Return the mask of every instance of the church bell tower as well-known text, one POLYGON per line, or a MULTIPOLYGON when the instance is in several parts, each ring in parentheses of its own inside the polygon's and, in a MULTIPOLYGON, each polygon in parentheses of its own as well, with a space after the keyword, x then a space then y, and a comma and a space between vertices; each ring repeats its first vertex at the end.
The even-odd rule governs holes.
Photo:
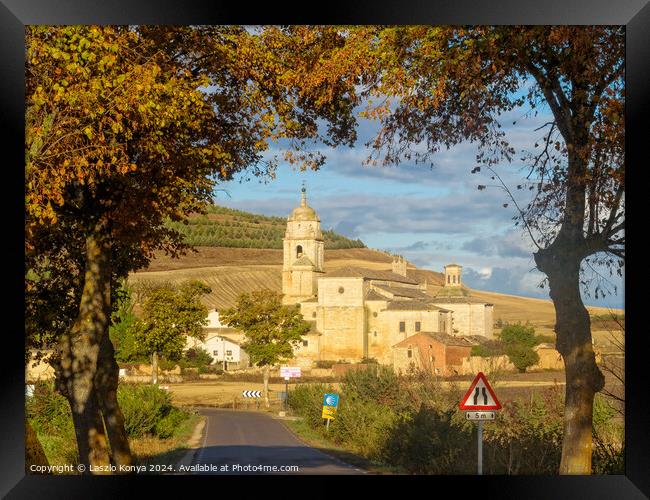
POLYGON ((320 225, 320 220, 313 208, 307 206, 306 190, 303 185, 300 206, 294 209, 288 218, 286 232, 283 240, 284 248, 282 291, 284 295, 283 304, 294 304, 315 297, 317 293, 317 279, 323 274, 324 252, 324 243, 320 225))

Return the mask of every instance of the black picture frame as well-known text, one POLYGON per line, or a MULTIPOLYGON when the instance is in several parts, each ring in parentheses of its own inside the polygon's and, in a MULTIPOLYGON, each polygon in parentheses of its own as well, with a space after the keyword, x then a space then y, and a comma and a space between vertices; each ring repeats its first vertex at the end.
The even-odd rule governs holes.
MULTIPOLYGON (((24 353, 23 282, 20 262, 24 262, 24 176, 19 166, 24 164, 24 26, 30 24, 460 24, 569 24, 573 25, 612 24, 626 26, 626 116, 627 128, 626 159, 634 167, 628 174, 626 193, 628 208, 627 260, 625 280, 625 297, 629 336, 626 340, 626 437, 625 476, 481 476, 361 476, 335 480, 337 494, 351 488, 385 487, 394 482, 407 494, 432 494, 444 491, 463 497, 498 498, 644 498, 650 496, 650 396, 644 363, 642 312, 644 266, 641 242, 644 224, 642 166, 647 162, 644 149, 645 123, 650 114, 650 6, 647 0, 503 0, 493 1, 449 0, 425 3, 421 1, 328 2, 317 5, 314 14, 306 12, 304 4, 290 5, 226 2, 151 0, 138 1, 130 0, 0 0, 0 88, 0 122, 6 146, 2 151, 3 174, 9 177, 3 199, 6 226, 11 233, 6 235, 5 249, 9 248, 12 261, 5 269, 5 316, 11 319, 4 329, 0 426, 2 448, 0 452, 0 495, 10 498, 31 498, 44 495, 48 498, 112 498, 149 490, 154 483, 165 488, 180 485, 187 494, 195 490, 196 482, 212 488, 218 483, 218 494, 226 494, 223 485, 267 488, 268 494, 279 494, 288 490, 303 491, 295 477, 256 478, 220 477, 216 480, 202 476, 137 476, 97 477, 24 475, 24 353)), ((313 479, 324 487, 333 484, 320 477, 313 479)), ((313 494, 322 488, 309 485, 313 494)))

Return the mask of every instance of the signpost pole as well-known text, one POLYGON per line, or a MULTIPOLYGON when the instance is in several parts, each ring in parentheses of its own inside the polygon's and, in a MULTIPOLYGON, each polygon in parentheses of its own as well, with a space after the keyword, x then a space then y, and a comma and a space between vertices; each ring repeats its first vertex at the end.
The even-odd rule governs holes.
POLYGON ((326 422, 326 430, 329 431, 330 419, 328 418, 326 422))
POLYGON ((482 475, 482 468, 483 470, 482 463, 482 444, 483 438, 482 440, 483 430, 483 421, 479 419, 478 424, 478 475, 482 475))
POLYGON ((284 402, 285 412, 288 408, 288 384, 289 378, 287 377, 285 377, 285 398, 284 402))

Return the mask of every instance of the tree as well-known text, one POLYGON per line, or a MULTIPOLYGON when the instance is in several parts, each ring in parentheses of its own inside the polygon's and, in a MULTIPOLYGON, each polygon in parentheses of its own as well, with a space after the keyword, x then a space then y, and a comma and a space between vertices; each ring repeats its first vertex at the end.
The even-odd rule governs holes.
POLYGON ((532 366, 539 362, 539 355, 533 348, 538 342, 536 337, 534 327, 526 325, 515 324, 504 327, 501 332, 501 340, 505 345, 505 352, 509 359, 521 373, 524 373, 529 366, 532 366))
POLYGON ((565 427, 560 474, 590 474, 591 466, 593 399, 605 382, 594 357, 589 317, 580 294, 592 285, 594 294, 604 294, 608 286, 594 273, 590 279, 587 273, 603 265, 621 276, 624 263, 624 54, 624 30, 621 26, 549 27, 516 26, 434 27, 428 26, 378 27, 289 27, 278 31, 303 49, 319 53, 318 65, 309 68, 305 92, 318 92, 331 102, 368 103, 363 116, 380 120, 380 131, 371 142, 370 164, 396 164, 403 160, 430 163, 438 150, 469 140, 478 144, 477 164, 471 172, 485 171, 503 187, 517 211, 514 224, 523 225, 537 248, 534 257, 538 269, 545 274, 556 311, 556 346, 564 359, 567 381, 565 399, 565 427), (497 165, 513 161, 516 153, 503 131, 499 116, 526 105, 532 114, 542 107, 550 108, 551 118, 543 127, 544 137, 520 159, 529 172, 516 189, 530 190, 533 198, 522 207, 512 195, 516 190, 502 182, 497 165))
POLYGON ((235 307, 220 312, 220 319, 231 327, 241 329, 246 337, 246 342, 241 346, 249 355, 253 363, 264 368, 264 391, 265 405, 269 408, 268 384, 270 367, 293 357, 293 348, 302 341, 302 336, 310 332, 310 324, 304 320, 298 308, 282 304, 282 295, 270 290, 261 290, 246 294, 242 294, 238 297, 235 307))
POLYGON ((134 325, 137 319, 133 311, 135 304, 133 298, 133 290, 123 281, 121 288, 118 292, 118 304, 117 309, 112 316, 112 321, 109 331, 110 338, 115 350, 115 359, 119 362, 136 362, 146 358, 146 354, 137 348, 135 337, 132 335, 134 325))
POLYGON ((185 351, 183 357, 187 364, 198 368, 202 368, 210 365, 213 363, 214 359, 206 349, 199 347, 191 347, 185 351))
POLYGON ((282 78, 276 77, 294 53, 288 51, 280 61, 257 36, 243 27, 101 26, 29 26, 26 30, 26 136, 25 152, 26 209, 26 337, 30 349, 56 348, 49 361, 56 368, 57 388, 70 402, 81 464, 107 465, 111 459, 118 465, 133 463, 116 395, 118 370, 108 332, 120 280, 148 263, 157 249, 177 257, 185 248, 180 233, 164 226, 164 220, 178 221, 191 213, 201 211, 211 196, 215 183, 242 171, 259 176, 271 174, 278 158, 264 154, 272 141, 287 140, 286 159, 304 168, 317 168, 324 159, 317 150, 301 152, 308 140, 324 140, 331 144, 349 142, 352 135, 341 125, 349 123, 350 111, 301 96, 282 78), (333 125, 322 135, 317 124, 321 118, 333 125))
POLYGON ((154 290, 146 299, 143 305, 143 317, 133 325, 133 335, 139 349, 151 356, 152 360, 152 384, 158 384, 158 361, 160 355, 173 360, 180 359, 188 336, 202 340, 206 336, 202 328, 208 324, 208 308, 199 301, 201 296, 211 292, 210 288, 198 281, 191 281, 183 284, 177 289, 165 287, 154 290))

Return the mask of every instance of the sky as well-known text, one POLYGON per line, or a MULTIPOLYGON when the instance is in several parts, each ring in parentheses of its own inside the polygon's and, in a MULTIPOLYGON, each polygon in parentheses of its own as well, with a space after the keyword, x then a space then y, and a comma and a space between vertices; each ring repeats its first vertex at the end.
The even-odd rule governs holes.
MULTIPOLYGON (((263 182, 255 178, 246 182, 242 177, 220 184, 215 192, 215 202, 220 205, 266 215, 286 217, 300 203, 300 190, 304 181, 309 205, 317 211, 323 229, 332 229, 348 237, 361 239, 368 247, 398 253, 420 268, 441 272, 445 264, 455 262, 463 266, 463 281, 469 288, 548 299, 548 287, 539 288, 544 276, 536 270, 533 256, 534 246, 525 231, 513 225, 515 210, 507 195, 484 170, 472 174, 477 148, 475 144, 465 143, 436 154, 433 168, 404 161, 396 167, 362 166, 370 151, 364 145, 378 131, 378 124, 361 119, 358 130, 358 140, 354 147, 323 148, 327 161, 319 171, 302 172, 281 162, 274 179, 263 182), (477 190, 478 184, 487 185, 487 189, 477 190)), ((551 120, 550 111, 543 111, 535 117, 520 108, 502 116, 501 122, 509 140, 518 152, 531 148, 545 133, 534 129, 551 120)), ((621 278, 611 278, 611 290, 615 286, 619 292, 598 300, 583 293, 585 304, 615 308, 624 308, 623 284, 621 278)), ((496 166, 497 171, 510 188, 520 182, 524 175, 521 162, 496 166)), ((526 204, 527 192, 517 191, 518 203, 526 204)), ((271 149, 270 154, 281 152, 271 149)))

